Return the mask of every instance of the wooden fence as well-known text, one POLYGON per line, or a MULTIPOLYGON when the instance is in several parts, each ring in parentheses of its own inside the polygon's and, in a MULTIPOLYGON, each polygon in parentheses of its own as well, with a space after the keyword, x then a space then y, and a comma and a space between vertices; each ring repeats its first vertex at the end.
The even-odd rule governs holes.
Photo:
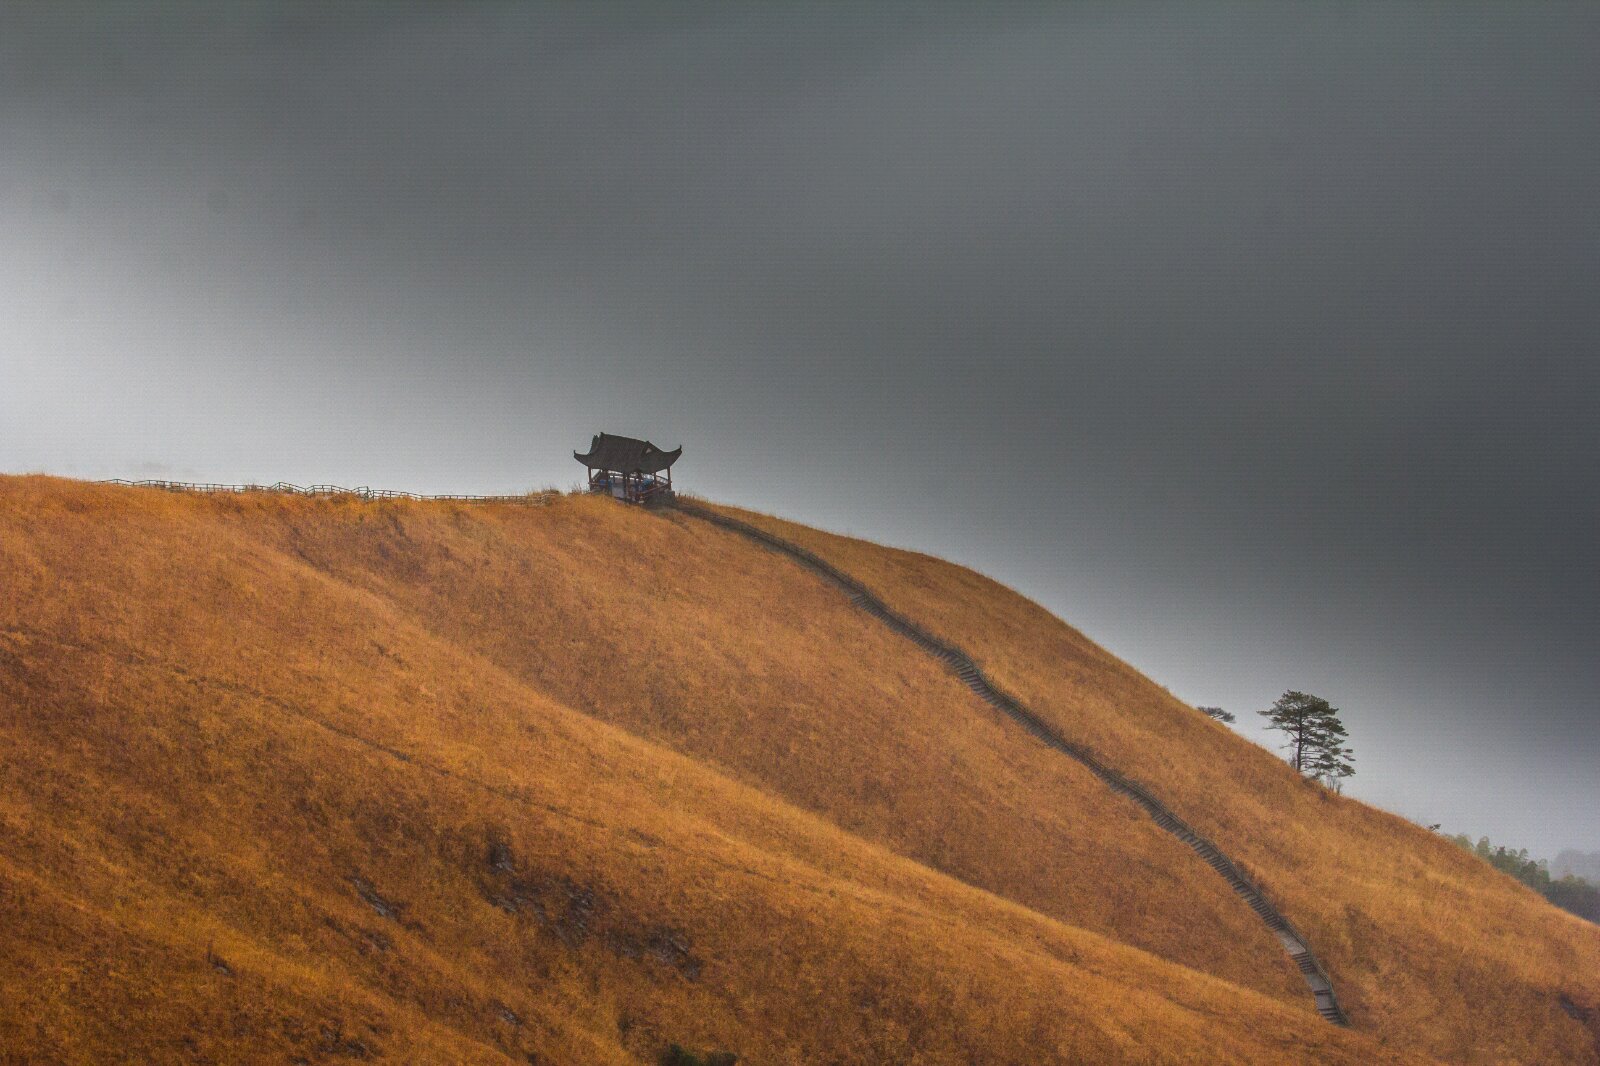
POLYGON ((109 479, 101 483, 161 489, 165 491, 222 494, 270 493, 314 497, 352 497, 365 500, 399 499, 421 501, 451 501, 497 503, 536 506, 548 504, 561 494, 552 490, 516 495, 467 495, 447 494, 429 495, 361 486, 350 488, 327 484, 303 486, 280 481, 269 485, 249 484, 192 483, 161 480, 141 480, 109 479))

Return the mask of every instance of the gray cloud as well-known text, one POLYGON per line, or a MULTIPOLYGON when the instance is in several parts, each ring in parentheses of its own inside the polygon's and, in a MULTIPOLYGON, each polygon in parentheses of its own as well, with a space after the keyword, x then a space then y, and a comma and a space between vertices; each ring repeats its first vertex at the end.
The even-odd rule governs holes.
POLYGON ((201 477, 349 481, 437 491, 501 490, 575 480, 566 451, 601 427, 686 445, 683 477, 706 493, 962 559, 1025 590, 1190 699, 1250 712, 1292 685, 1324 693, 1346 709, 1361 757, 1355 792, 1420 819, 1545 849, 1600 846, 1584 813, 1600 795, 1600 580, 1593 549, 1600 511, 1600 301, 1600 13, 1588 5, 1399 5, 470 7, 5 7, 0 16, 0 367, 0 466, 98 476, 161 468, 201 477))

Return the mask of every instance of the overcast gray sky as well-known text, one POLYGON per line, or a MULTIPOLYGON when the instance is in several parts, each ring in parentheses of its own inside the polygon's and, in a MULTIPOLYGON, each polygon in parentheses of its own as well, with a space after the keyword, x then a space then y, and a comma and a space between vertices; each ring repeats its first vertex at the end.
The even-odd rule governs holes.
POLYGON ((1026 592, 1193 703, 1225 705, 1247 722, 1289 686, 1323 694, 1344 710, 1358 754, 1351 792, 1418 820, 1534 848, 1600 850, 1600 106, 1600 5, 1195 4, 1014 6, 90 6, 0 6, 0 471, 361 484, 425 491, 512 491, 581 477, 569 453, 601 428, 685 447, 679 483, 705 495, 960 560, 1026 592))

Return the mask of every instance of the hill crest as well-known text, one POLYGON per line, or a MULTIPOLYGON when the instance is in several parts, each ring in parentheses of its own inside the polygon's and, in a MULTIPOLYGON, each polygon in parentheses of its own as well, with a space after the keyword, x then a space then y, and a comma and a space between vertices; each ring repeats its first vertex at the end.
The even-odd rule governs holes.
POLYGON ((1278 944, 1196 856, 1068 761, 1053 757, 823 582, 767 551, 688 519, 574 497, 535 509, 415 502, 186 497, 33 478, 4 478, 0 492, 0 695, 9 705, 0 862, 26 931, 0 959, 0 979, 31 1024, 0 1031, 8 1050, 47 1033, 88 1062, 110 1033, 134 1031, 158 1059, 189 1041, 272 1053, 393 1055, 407 1041, 429 1061, 647 1061, 667 1043, 736 1049, 750 1062, 839 1061, 1397 1060, 1532 1061, 1593 1056, 1592 1033, 1558 1003, 1599 1004, 1597 939, 1544 906, 1415 838, 1402 821, 1342 799, 1297 794, 1292 777, 1020 597, 960 568, 745 514, 862 580, 896 610, 958 643, 1055 726, 1126 762, 1136 778, 1176 782, 1179 813, 1227 849, 1325 953, 1356 1031, 1322 1025, 1278 944), (1518 926, 1446 954, 1448 926, 1426 910, 1439 891, 1466 915, 1513 914, 1518 926), (1378 888, 1355 891, 1380 865, 1324 852, 1300 821, 1305 810, 1398 864, 1378 888), (1452 996, 1488 997, 1503 1021, 1451 1015, 1452 996), (64 948, 86 938, 126 962, 114 973, 64 948), (1329 905, 1304 898, 1316 883, 1350 891, 1329 905), (47 959, 78 991, 37 980, 47 959))

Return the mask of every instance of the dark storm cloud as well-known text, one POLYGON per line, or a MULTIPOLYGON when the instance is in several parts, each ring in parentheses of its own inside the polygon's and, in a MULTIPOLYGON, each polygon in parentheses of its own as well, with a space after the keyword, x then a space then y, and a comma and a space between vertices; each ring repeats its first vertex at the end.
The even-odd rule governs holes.
POLYGON ((600 427, 687 445, 682 474, 706 493, 960 558, 1017 585, 1190 699, 1250 712, 1290 685, 1324 693, 1347 710, 1361 757, 1356 792, 1424 820, 1544 848, 1600 846, 1579 811, 1600 801, 1600 569, 1593 555, 1600 510, 1600 63, 1600 11, 1591 6, 1362 5, 982 6, 13 7, 0 9, 0 260, 1 466, 121 475, 142 464, 201 477, 363 481, 421 489, 498 489, 574 479, 565 452, 600 427))

